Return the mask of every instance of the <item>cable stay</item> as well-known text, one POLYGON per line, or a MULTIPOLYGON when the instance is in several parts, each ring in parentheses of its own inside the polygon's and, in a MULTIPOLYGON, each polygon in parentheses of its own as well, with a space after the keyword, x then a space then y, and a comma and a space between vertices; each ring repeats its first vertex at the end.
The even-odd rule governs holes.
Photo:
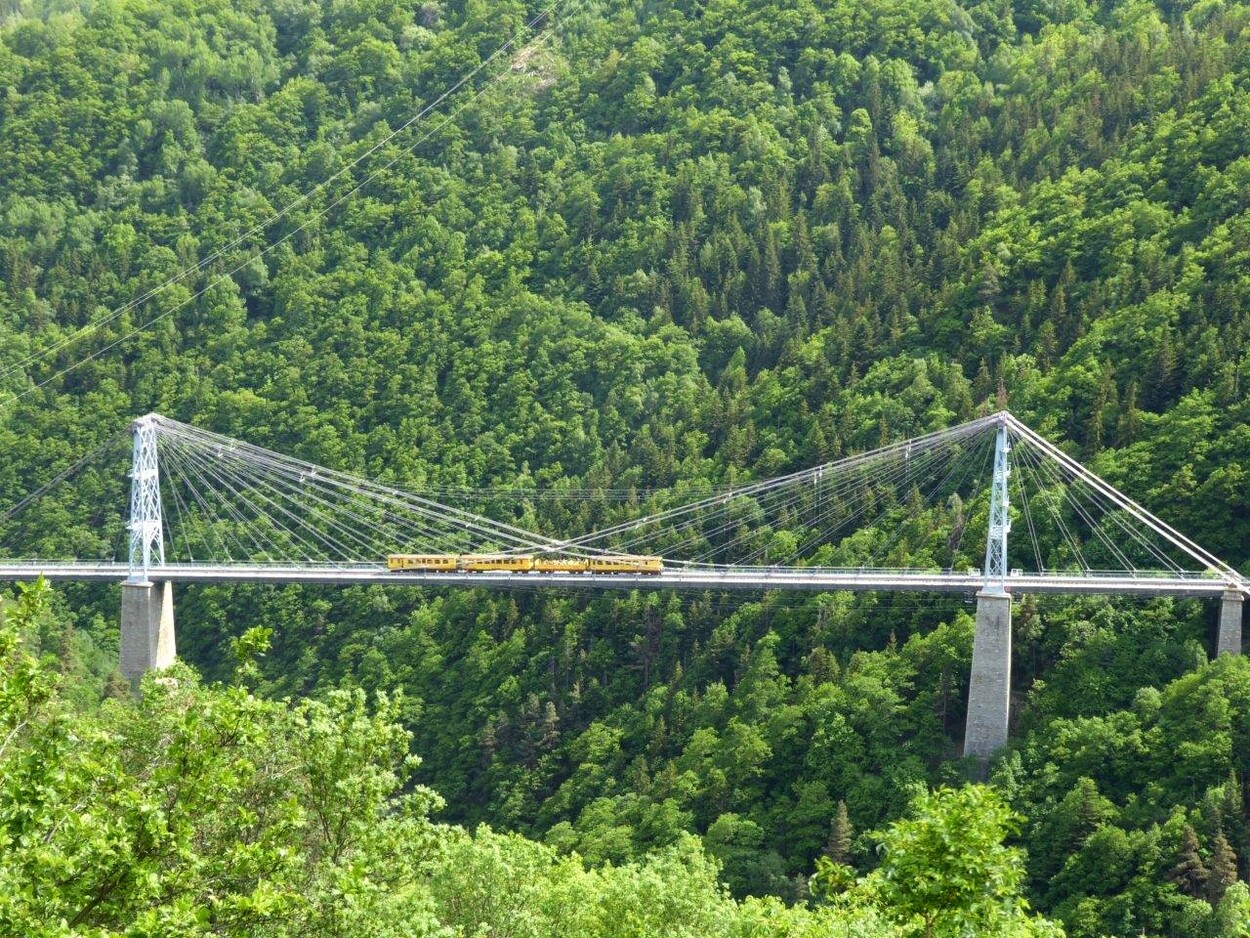
POLYGON ((664 574, 690 584, 804 588, 847 581, 894 589, 919 580, 973 589, 1082 582, 1085 592, 1103 580, 1150 592, 1153 583, 1181 593, 1185 584, 1250 592, 1246 579, 1235 570, 1005 411, 781 476, 691 493, 689 489, 469 489, 495 505, 528 504, 536 492, 548 501, 596 502, 611 521, 592 532, 539 531, 413 490, 346 473, 153 414, 135 421, 137 461, 128 478, 120 435, 37 481, 0 516, 0 542, 16 563, 55 559, 142 563, 145 577, 158 565, 229 571, 238 567, 280 578, 334 576, 336 571, 454 574, 466 582, 488 582, 467 574, 664 574), (98 516, 87 537, 51 523, 65 505, 90 499, 98 516), (147 485, 125 517, 126 488, 147 485))

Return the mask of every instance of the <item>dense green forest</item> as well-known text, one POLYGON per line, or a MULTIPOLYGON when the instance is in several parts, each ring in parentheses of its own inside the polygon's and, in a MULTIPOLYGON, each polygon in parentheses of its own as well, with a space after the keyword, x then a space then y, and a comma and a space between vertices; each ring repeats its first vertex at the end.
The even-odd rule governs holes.
MULTIPOLYGON (((587 867, 580 857, 482 826, 472 833, 430 819, 443 802, 434 791, 410 782, 419 760, 409 752, 410 735, 398 722, 401 697, 344 690, 293 705, 260 699, 240 686, 206 686, 183 664, 147 678, 139 704, 126 689, 87 713, 62 695, 65 655, 35 655, 62 630, 42 581, 6 604, 0 640, 0 932, 22 937, 227 935, 440 938, 487 936, 598 938, 752 938, 756 936, 902 938, 918 926, 928 935, 991 934, 1011 938, 1055 938, 1062 930, 1029 912, 1022 898, 1023 850, 1002 843, 1020 821, 996 791, 980 786, 916 793, 908 817, 875 834, 885 860, 865 878, 829 861, 815 880, 821 902, 788 907, 773 896, 736 902, 718 880, 718 865, 691 834, 637 862, 587 867)), ((252 678, 264 638, 254 630, 233 644, 240 681, 252 678)), ((1225 925, 1250 912, 1250 889, 1235 883, 1216 912, 1225 925)))
MULTIPOLYGON (((320 463, 418 489, 643 489, 764 477, 955 423, 984 411, 1001 383, 1015 413, 1243 571, 1250 557, 1250 9, 1236 2, 859 0, 562 0, 541 39, 524 25, 548 7, 509 0, 402 3, 397 0, 6 0, 0 7, 0 488, 10 504, 150 410, 320 463), (426 119, 381 143, 518 33, 528 40, 426 119), (203 272, 147 297, 171 275, 208 257, 203 272)), ((297 751, 317 719, 345 720, 342 701, 388 694, 378 726, 403 723, 422 762, 412 777, 445 798, 440 821, 510 832, 462 861, 572 870, 574 852, 590 866, 571 894, 636 890, 628 877, 697 881, 720 915, 802 916, 809 896, 831 915, 840 886, 881 869, 880 837, 928 787, 957 784, 973 620, 961 597, 677 596, 197 587, 178 594, 179 651, 211 681, 234 675, 231 638, 272 628, 272 647, 248 669, 254 698, 180 679, 190 702, 148 714, 152 734, 179 706, 255 710, 260 741, 285 736, 297 751), (796 906, 740 904, 715 892, 717 874, 736 897, 773 895, 796 906)), ((1243 660, 1208 661, 1212 610, 1184 601, 1025 600, 1016 606, 1013 741, 990 781, 1020 821, 1024 895, 1072 936, 1245 935, 1243 878, 1250 869, 1250 669, 1243 660)), ((124 476, 91 470, 41 501, 3 532, 29 556, 112 555, 116 541, 100 514, 124 503, 124 476)), ((69 588, 40 646, 71 676, 61 697, 85 714, 115 686, 116 593, 69 588)), ((479 493, 471 506, 548 530, 583 530, 606 510, 592 500, 509 503, 479 493)), ((131 714, 118 702, 90 717, 104 749, 81 758, 125 763, 142 741, 107 743, 131 714)), ((335 866, 288 873, 334 890, 335 866)))

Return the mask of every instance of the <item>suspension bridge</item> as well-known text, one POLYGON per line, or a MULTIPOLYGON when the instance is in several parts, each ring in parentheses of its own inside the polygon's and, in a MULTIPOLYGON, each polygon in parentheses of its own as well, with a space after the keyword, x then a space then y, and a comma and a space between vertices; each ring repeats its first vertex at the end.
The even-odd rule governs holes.
MULTIPOLYGON (((1206 598, 1220 602, 1216 653, 1241 653, 1243 604, 1250 585, 1243 576, 1004 410, 966 423, 770 479, 703 489, 627 490, 412 490, 321 466, 150 413, 131 426, 128 513, 117 509, 113 555, 104 536, 92 544, 56 545, 67 557, 0 560, 0 579, 122 582, 120 670, 132 680, 175 659, 173 585, 213 582, 365 584, 447 587, 721 591, 740 590, 957 592, 976 595, 976 621, 964 754, 987 757, 1006 742, 1009 715, 1012 599, 1024 593, 1097 594, 1206 598), (559 500, 592 528, 540 534, 514 519, 491 518, 471 505, 502 499, 533 507, 559 500), (416 554, 438 557, 552 558, 571 570, 513 569, 390 569, 387 557, 416 554), (663 558, 660 572, 599 572, 578 561, 643 555, 663 558)), ((107 445, 29 493, 0 518, 0 542, 9 543, 24 529, 16 521, 108 449, 107 445)))
MULTIPOLYGON (((957 592, 976 595, 976 620, 964 753, 986 758, 1008 739, 1012 597, 1027 593, 1175 596, 1219 601, 1218 653, 1241 653, 1242 609, 1249 586, 1241 574, 1004 411, 783 476, 740 484, 675 486, 667 490, 417 490, 324 467, 151 413, 132 424, 128 501, 122 489, 125 476, 92 464, 115 456, 108 444, 44 479, 51 467, 34 467, 31 478, 8 479, 16 500, 0 518, 0 580, 121 581, 121 671, 132 680, 175 659, 173 584, 216 582, 367 584, 442 587, 721 591, 742 590, 957 592), (390 569, 388 557, 395 555, 542 557, 527 569, 467 569, 457 562, 444 569, 390 569), (604 571, 617 558, 643 555, 663 559, 659 572, 604 571), (105 513, 98 525, 76 524, 80 510, 105 513), (554 501, 566 510, 543 510, 554 501)), ((408 152, 454 121, 458 113, 507 76, 515 61, 555 35, 561 3, 555 0, 433 102, 304 194, 208 256, 47 348, 7 367, 2 378, 85 338, 249 242, 435 110, 482 72, 490 77, 466 101, 404 149, 408 152)), ((21 391, 22 399, 168 317, 244 268, 238 265, 96 351, 21 391)), ((318 219, 394 165, 394 158, 312 213, 318 219)), ((307 220, 241 261, 249 265, 312 223, 307 220)))

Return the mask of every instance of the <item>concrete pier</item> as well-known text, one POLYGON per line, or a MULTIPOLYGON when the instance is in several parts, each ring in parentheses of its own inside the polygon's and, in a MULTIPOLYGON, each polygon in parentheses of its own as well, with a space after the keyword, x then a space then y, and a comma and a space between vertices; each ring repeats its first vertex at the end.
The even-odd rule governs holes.
POLYGON ((1005 593, 983 592, 977 594, 976 624, 969 690, 964 755, 987 759, 1006 744, 1008 733, 1012 637, 1011 626, 1011 597, 1005 593))
POLYGON ((120 669, 123 676, 135 686, 146 671, 169 667, 176 658, 172 582, 125 583, 122 586, 120 642, 120 669))
POLYGON ((1228 590, 1223 593, 1221 604, 1216 654, 1240 654, 1242 650, 1242 632, 1244 596, 1239 590, 1228 590))

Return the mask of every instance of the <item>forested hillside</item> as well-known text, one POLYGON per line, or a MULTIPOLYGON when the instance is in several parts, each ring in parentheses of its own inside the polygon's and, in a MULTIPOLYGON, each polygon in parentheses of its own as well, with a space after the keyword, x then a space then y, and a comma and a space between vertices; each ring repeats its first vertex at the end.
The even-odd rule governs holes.
MULTIPOLYGON (((432 789, 411 784, 419 759, 409 754, 410 734, 396 722, 401 696, 341 690, 293 705, 259 699, 239 685, 204 687, 193 670, 181 664, 145 679, 140 702, 127 692, 85 711, 72 705, 54 655, 35 656, 58 624, 43 581, 5 598, 0 640, 0 933, 28 938, 192 938, 212 934, 274 938, 452 938, 507 935, 516 938, 755 938, 766 935, 818 938, 836 931, 851 938, 905 938, 917 923, 933 934, 978 933, 1013 938, 1062 938, 1056 925, 1028 912, 1021 898, 1023 850, 1002 844, 1020 820, 997 793, 980 785, 915 794, 909 817, 874 835, 887 858, 877 871, 857 879, 844 868, 826 863, 814 881, 821 903, 786 906, 774 896, 735 901, 718 880, 719 865, 690 834, 636 862, 586 866, 582 858, 482 826, 472 833, 431 819, 443 801, 432 789)), ((254 631, 233 644, 240 682, 252 678, 265 640, 254 631)), ((1222 922, 1250 913, 1250 890, 1236 883, 1219 907, 1222 922)))
MULTIPOLYGON (((1233 2, 858 0, 562 0, 550 8, 507 0, 407 3, 396 0, 9 0, 0 14, 0 492, 12 503, 149 410, 317 462, 421 490, 457 490, 469 506, 548 530, 581 531, 614 509, 593 499, 492 499, 478 489, 640 490, 764 477, 955 423, 989 408, 1001 383, 1015 413, 1243 571, 1250 559, 1250 6, 1233 2), (516 35, 525 41, 485 67, 438 111, 382 142, 516 35), (146 296, 184 268, 210 258, 201 273, 146 296)), ((199 587, 178 594, 179 651, 212 679, 231 674, 230 640, 254 626, 274 629, 254 682, 261 695, 324 698, 333 690, 407 691, 394 716, 412 731, 418 779, 446 797, 445 819, 519 832, 595 862, 626 862, 698 835, 734 893, 802 898, 821 854, 867 873, 881 861, 870 834, 901 815, 920 783, 958 782, 972 611, 959 597, 627 596, 199 587)), ((1212 611, 1199 603, 1025 600, 1017 607, 1013 744, 992 780, 1021 816, 1029 898, 1074 936, 1243 934, 1218 909, 1235 877, 1250 870, 1250 672, 1243 661, 1207 662, 1212 611)), ((31 555, 113 556, 117 528, 99 524, 102 507, 123 504, 125 478, 90 470, 4 528, 31 555)), ((105 682, 116 644, 115 593, 67 590, 64 617, 81 628, 48 639, 88 699, 105 682)))

